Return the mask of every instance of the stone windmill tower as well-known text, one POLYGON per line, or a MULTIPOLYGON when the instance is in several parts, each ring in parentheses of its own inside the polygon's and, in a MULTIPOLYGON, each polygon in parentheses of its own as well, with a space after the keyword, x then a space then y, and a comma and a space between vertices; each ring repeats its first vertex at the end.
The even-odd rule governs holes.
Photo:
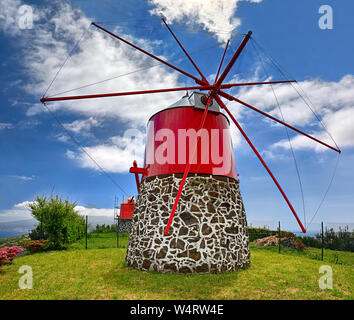
POLYGON ((199 127, 208 104, 203 103, 204 94, 194 92, 166 109, 160 111, 151 117, 148 123, 145 164, 143 169, 132 167, 130 171, 136 174, 143 172, 131 229, 126 260, 127 265, 143 270, 154 270, 160 272, 176 272, 180 273, 229 271, 247 267, 250 262, 249 246, 246 217, 239 187, 239 183, 236 171, 228 119, 220 110, 218 103, 210 100, 209 111, 201 131, 199 127), (186 166, 186 157, 190 159, 190 169, 185 181, 171 226, 166 234, 165 230, 179 190, 186 166), (197 144, 199 147, 193 160, 191 158, 197 144))
POLYGON ((194 76, 118 36, 95 23, 93 25, 106 33, 195 81, 196 86, 176 88, 62 97, 42 97, 41 102, 99 98, 118 96, 194 90, 193 94, 184 97, 175 104, 153 115, 149 121, 144 167, 139 168, 136 161, 130 171, 135 174, 137 186, 139 191, 132 220, 132 226, 126 258, 127 265, 142 270, 155 270, 159 272, 190 273, 203 273, 229 271, 247 267, 250 263, 249 245, 245 212, 240 192, 229 130, 229 118, 234 123, 275 183, 304 233, 305 229, 293 207, 277 180, 241 126, 220 98, 237 102, 335 151, 339 150, 256 108, 225 92, 232 87, 262 85, 295 82, 295 80, 283 81, 223 84, 224 80, 239 57, 253 33, 246 34, 233 56, 221 74, 221 69, 229 42, 227 44, 218 69, 215 81, 211 84, 201 72, 176 37, 165 21, 162 20, 201 77, 194 76))

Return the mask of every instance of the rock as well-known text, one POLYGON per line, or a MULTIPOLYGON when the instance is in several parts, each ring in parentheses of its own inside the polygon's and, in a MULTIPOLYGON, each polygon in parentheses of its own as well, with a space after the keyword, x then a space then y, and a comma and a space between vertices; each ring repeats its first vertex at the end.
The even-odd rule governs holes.
POLYGON ((188 212, 184 212, 180 215, 181 221, 182 219, 187 226, 194 224, 197 224, 198 222, 198 220, 188 212))
POLYGON ((191 250, 189 252, 189 257, 194 260, 196 261, 200 260, 201 256, 200 252, 195 249, 191 250))
POLYGON ((208 224, 204 223, 202 226, 202 234, 204 235, 208 235, 212 233, 212 229, 208 224))
POLYGON ((209 267, 208 264, 205 263, 201 265, 196 267, 196 271, 199 273, 207 273, 209 271, 209 267))
MULTIPOLYGON (((299 251, 303 251, 306 247, 301 241, 300 239, 296 238, 296 236, 290 233, 284 234, 283 235, 281 231, 280 242, 280 244, 286 247, 295 249, 299 251)), ((272 235, 274 236, 269 236, 255 241, 256 246, 263 247, 278 246, 279 244, 279 239, 278 235, 272 235)))

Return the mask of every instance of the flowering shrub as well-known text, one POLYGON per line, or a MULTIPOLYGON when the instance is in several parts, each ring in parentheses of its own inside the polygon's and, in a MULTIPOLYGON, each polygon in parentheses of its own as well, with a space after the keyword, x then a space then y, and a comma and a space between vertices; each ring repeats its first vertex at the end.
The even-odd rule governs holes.
POLYGON ((17 246, 8 247, 6 246, 1 250, 0 251, 0 266, 3 264, 8 264, 12 262, 12 261, 19 253, 23 251, 23 249, 17 246))
POLYGON ((22 244, 29 252, 33 253, 37 252, 44 251, 49 248, 49 241, 47 240, 26 240, 22 242, 22 244))

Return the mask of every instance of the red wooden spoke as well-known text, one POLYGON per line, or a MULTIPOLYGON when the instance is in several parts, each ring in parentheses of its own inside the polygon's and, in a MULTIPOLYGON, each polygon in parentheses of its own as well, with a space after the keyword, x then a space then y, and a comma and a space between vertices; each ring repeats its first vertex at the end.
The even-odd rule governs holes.
POLYGON ((215 85, 218 87, 220 86, 230 71, 232 67, 242 52, 250 38, 251 38, 252 33, 250 30, 243 40, 239 47, 221 75, 217 81, 215 85))
POLYGON ((245 86, 262 85, 275 84, 292 83, 297 81, 295 80, 289 80, 285 81, 277 81, 265 82, 261 82, 243 83, 227 84, 223 84, 219 87, 222 89, 229 89, 233 87, 241 86, 245 86))
POLYGON ((75 96, 59 97, 51 97, 39 99, 42 103, 47 102, 53 101, 76 100, 84 99, 101 98, 105 97, 124 96, 132 95, 145 94, 161 93, 166 92, 184 91, 187 90, 209 90, 213 88, 213 86, 194 86, 190 87, 175 88, 163 89, 148 90, 142 91, 123 92, 113 93, 102 94, 86 95, 75 96))
MULTIPOLYGON (((197 139, 192 155, 189 155, 189 157, 184 173, 174 204, 173 208, 170 215, 167 225, 165 229, 164 235, 168 235, 169 230, 176 210, 186 179, 190 170, 191 163, 190 163, 194 158, 197 151, 198 143, 198 139, 197 139)), ((198 132, 204 127, 204 125, 208 111, 210 103, 213 97, 209 97, 207 103, 206 108, 205 108, 198 132)))
POLYGON ((218 70, 215 78, 214 84, 216 83, 221 69, 224 59, 225 55, 229 45, 230 41, 231 40, 228 40, 223 54, 218 70))
POLYGON ((325 143, 308 134, 274 117, 250 105, 220 90, 219 94, 225 98, 232 101, 232 100, 237 102, 261 114, 285 126, 309 138, 333 150, 339 153, 342 151, 325 143))
POLYGON ((134 173, 136 181, 137 189, 138 193, 139 192, 140 186, 140 182, 138 172, 138 168, 136 160, 134 160, 133 162, 133 166, 134 167, 130 168, 130 173, 134 173))
POLYGON ((300 227, 304 233, 306 233, 306 229, 305 229, 296 212, 285 193, 281 187, 277 180, 265 162, 257 150, 244 131, 240 125, 237 121, 233 116, 229 110, 218 96, 215 96, 215 100, 219 103, 220 107, 221 105, 235 124, 243 136, 254 152, 262 164, 269 174, 272 179, 283 196, 285 200, 296 219, 300 227))
POLYGON ((113 33, 102 27, 93 22, 92 25, 104 31, 114 37, 134 48, 143 53, 149 56, 181 73, 193 79, 198 84, 203 85, 207 83, 205 83, 199 79, 180 69, 150 53, 135 45, 113 33))
POLYGON ((208 83, 207 79, 205 77, 197 66, 194 62, 190 56, 184 48, 171 29, 165 20, 166 19, 162 19, 163 22, 166 26, 178 44, 182 50, 188 58, 194 67, 200 75, 202 79, 203 82, 208 83))

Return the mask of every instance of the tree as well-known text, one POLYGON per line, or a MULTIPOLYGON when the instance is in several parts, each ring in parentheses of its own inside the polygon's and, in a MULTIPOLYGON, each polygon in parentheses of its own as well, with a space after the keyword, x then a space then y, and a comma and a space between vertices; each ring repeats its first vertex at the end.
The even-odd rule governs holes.
POLYGON ((50 197, 37 195, 36 200, 29 205, 32 216, 40 223, 32 233, 33 237, 36 237, 36 234, 40 233, 43 239, 49 240, 49 249, 62 249, 66 248, 68 244, 76 241, 85 235, 85 220, 75 210, 76 202, 71 203, 67 200, 63 200, 57 195, 53 197, 53 193, 50 197))

